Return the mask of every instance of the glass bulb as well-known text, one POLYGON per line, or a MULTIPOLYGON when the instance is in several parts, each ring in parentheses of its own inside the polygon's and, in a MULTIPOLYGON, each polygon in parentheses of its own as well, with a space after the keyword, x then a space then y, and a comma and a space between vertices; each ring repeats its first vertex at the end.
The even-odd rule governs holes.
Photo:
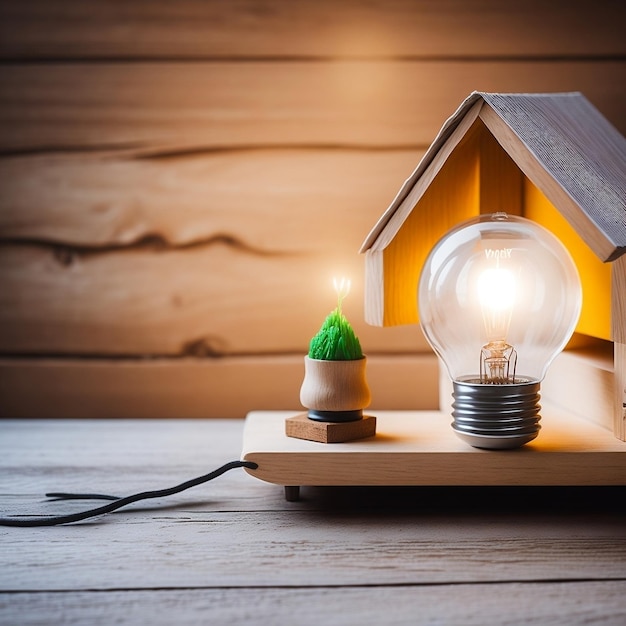
POLYGON ((580 313, 582 294, 577 270, 567 250, 554 235, 532 221, 503 213, 495 213, 474 218, 459 225, 437 243, 426 260, 419 282, 418 297, 420 319, 426 338, 443 361, 453 382, 453 428, 463 439, 478 447, 499 448, 516 447, 536 437, 539 430, 539 385, 549 365, 571 337, 580 313))

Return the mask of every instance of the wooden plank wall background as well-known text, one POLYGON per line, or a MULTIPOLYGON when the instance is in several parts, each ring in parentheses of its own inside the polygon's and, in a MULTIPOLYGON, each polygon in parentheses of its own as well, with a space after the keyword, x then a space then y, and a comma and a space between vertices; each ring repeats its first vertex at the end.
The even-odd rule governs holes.
POLYGON ((250 409, 296 408, 307 343, 335 302, 330 280, 335 273, 351 275, 355 288, 344 305, 369 357, 369 376, 376 408, 432 408, 438 404, 436 364, 417 327, 381 329, 367 327, 363 320, 363 260, 356 251, 445 120, 471 91, 582 91, 622 133, 626 132, 626 45, 622 1, 380 0, 139 1, 1 0, 0 11, 0 414, 7 416, 243 416, 250 409))

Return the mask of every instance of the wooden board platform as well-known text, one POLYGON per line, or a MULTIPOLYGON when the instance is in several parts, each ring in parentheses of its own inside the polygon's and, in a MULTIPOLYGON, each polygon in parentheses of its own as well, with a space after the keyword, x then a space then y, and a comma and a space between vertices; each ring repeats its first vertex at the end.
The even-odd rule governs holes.
POLYGON ((325 444, 292 438, 285 436, 285 419, 299 413, 295 411, 252 412, 247 416, 244 430, 242 459, 259 463, 257 470, 247 470, 251 475, 268 482, 286 486, 355 486, 406 485, 459 486, 626 485, 626 443, 618 440, 609 430, 549 406, 544 406, 542 413, 542 429, 537 439, 517 450, 489 451, 472 448, 459 439, 450 428, 450 416, 438 411, 401 411, 375 412, 377 419, 377 436, 347 443, 325 444))

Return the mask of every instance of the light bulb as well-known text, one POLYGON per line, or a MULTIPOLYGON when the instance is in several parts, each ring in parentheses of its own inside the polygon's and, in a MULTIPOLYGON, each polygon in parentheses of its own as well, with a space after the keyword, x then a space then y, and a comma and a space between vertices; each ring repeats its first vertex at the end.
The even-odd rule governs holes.
POLYGON ((426 338, 444 363, 453 382, 453 431, 476 448, 513 448, 533 440, 539 432, 539 388, 549 365, 571 337, 580 314, 582 293, 577 270, 568 252, 558 239, 544 228, 527 219, 500 212, 467 220, 445 235, 430 252, 422 270, 418 291, 420 321, 426 338))

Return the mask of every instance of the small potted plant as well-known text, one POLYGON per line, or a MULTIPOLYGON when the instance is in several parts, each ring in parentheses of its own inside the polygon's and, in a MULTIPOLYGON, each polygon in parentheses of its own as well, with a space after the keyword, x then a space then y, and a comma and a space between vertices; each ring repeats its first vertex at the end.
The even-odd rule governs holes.
POLYGON ((305 358, 305 376, 300 392, 300 401, 308 410, 309 419, 324 422, 349 422, 363 419, 363 409, 370 405, 371 396, 365 373, 366 367, 366 358, 362 352, 360 343, 351 326, 342 311, 342 303, 350 288, 350 280, 343 279, 340 281, 334 280, 334 285, 338 295, 337 307, 325 319, 318 333, 311 339, 308 354, 305 358))

